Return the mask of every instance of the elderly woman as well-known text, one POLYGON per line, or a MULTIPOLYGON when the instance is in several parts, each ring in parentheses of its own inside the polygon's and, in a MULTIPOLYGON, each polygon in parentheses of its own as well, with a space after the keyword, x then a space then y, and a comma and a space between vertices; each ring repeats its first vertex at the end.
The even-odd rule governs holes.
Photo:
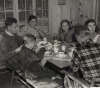
POLYGON ((85 24, 89 29, 90 31, 90 38, 94 41, 92 42, 100 43, 100 34, 98 34, 99 29, 98 28, 94 19, 90 19, 86 21, 85 24))
POLYGON ((39 30, 39 26, 38 28, 36 24, 37 22, 37 17, 33 15, 30 15, 28 19, 28 25, 27 26, 23 26, 20 32, 21 32, 21 36, 22 34, 23 36, 27 34, 31 34, 35 36, 37 40, 38 39, 41 39, 45 37, 45 33, 40 29, 39 30))

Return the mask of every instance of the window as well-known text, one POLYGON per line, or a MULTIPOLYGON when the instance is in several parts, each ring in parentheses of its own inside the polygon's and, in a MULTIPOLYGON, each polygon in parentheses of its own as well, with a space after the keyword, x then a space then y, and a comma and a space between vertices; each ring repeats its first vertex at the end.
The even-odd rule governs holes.
POLYGON ((48 0, 36 0, 36 15, 38 19, 38 21, 37 26, 38 24, 41 28, 42 26, 42 28, 46 33, 48 30, 48 23, 49 25, 48 21, 49 23, 48 12, 48 0))
POLYGON ((9 17, 13 17, 13 0, 0 0, 0 27, 4 26, 4 22, 5 18, 11 16, 9 17))
POLYGON ((2 22, 3 23, 5 19, 5 18, 9 16, 13 16, 13 17, 17 18, 19 27, 21 25, 25 25, 27 24, 27 20, 30 15, 32 14, 37 16, 38 20, 37 25, 41 27, 42 30, 43 28, 43 31, 48 32, 48 25, 49 27, 48 22, 49 22, 48 15, 48 0, 0 0, 0 27, 1 25, 3 26, 2 22))
POLYGON ((19 15, 18 13, 19 17, 19 23, 20 25, 28 23, 27 22, 27 18, 28 20, 29 15, 33 14, 32 7, 33 9, 32 4, 32 0, 18 0, 18 11, 19 15))
POLYGON ((49 22, 48 17, 48 0, 18 0, 18 11, 19 15, 18 13, 19 17, 19 24, 22 25, 27 23, 27 21, 28 17, 32 14, 37 16, 38 22, 37 23, 38 27, 39 25, 41 29, 45 32, 49 31, 48 30, 48 20, 49 22), (35 14, 34 13, 33 11, 35 10, 35 14), (36 7, 33 7, 34 6, 36 7))

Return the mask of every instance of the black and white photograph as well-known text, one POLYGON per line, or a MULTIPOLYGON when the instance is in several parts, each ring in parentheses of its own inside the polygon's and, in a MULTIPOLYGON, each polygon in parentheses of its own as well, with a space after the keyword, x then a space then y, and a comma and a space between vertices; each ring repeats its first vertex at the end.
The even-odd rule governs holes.
POLYGON ((0 88, 100 88, 100 0, 0 0, 0 88))

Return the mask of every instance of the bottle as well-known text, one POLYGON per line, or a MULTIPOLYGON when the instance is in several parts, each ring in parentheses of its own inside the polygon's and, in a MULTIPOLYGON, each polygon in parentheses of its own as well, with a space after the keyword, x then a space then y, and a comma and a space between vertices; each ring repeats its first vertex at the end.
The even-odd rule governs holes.
POLYGON ((57 35, 58 34, 54 33, 53 38, 53 40, 57 40, 57 35))

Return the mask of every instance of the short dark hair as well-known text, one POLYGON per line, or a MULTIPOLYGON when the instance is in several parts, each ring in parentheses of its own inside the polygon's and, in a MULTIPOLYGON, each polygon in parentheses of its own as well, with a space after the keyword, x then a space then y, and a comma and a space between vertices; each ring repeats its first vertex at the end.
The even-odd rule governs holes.
POLYGON ((36 37, 34 35, 30 34, 26 34, 25 36, 33 41, 37 40, 36 39, 36 37))
POLYGON ((8 27, 8 26, 14 24, 12 23, 17 23, 17 19, 13 17, 7 17, 5 21, 5 26, 8 27))
POLYGON ((96 26, 95 31, 96 33, 97 31, 98 33, 99 29, 97 25, 95 20, 93 19, 89 19, 83 24, 87 26, 88 26, 89 23, 95 23, 96 26))
POLYGON ((33 15, 30 15, 28 19, 28 22, 32 20, 32 19, 36 19, 37 21, 37 17, 33 15))
POLYGON ((89 28, 87 26, 83 25, 79 25, 75 27, 74 32, 75 34, 79 36, 83 33, 85 34, 83 35, 87 35, 85 36, 90 35, 89 28))

